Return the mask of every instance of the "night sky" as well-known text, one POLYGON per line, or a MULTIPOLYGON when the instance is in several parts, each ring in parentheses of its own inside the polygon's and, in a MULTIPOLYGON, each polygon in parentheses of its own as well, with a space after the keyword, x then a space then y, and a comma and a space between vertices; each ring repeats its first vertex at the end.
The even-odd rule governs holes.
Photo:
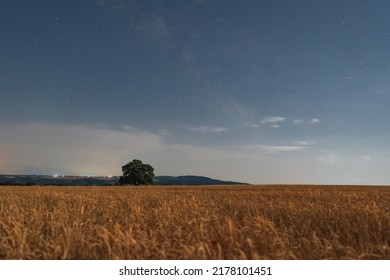
POLYGON ((157 175, 200 175, 221 179, 258 183, 390 184, 390 1, 384 0, 299 0, 295 1, 267 0, 172 0, 168 1, 114 0, 0 0, 0 174, 121 175, 121 166, 136 158, 152 165, 157 175))

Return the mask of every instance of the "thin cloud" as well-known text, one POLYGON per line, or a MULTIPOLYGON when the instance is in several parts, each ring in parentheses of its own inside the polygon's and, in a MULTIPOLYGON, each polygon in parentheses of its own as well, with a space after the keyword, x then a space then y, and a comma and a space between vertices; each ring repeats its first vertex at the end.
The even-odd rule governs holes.
POLYGON ((189 129, 193 131, 205 133, 218 133, 223 132, 228 130, 227 128, 219 127, 201 126, 197 127, 190 127, 189 129))
POLYGON ((265 151, 275 153, 283 152, 300 151, 304 150, 305 148, 304 146, 292 145, 278 145, 274 146, 270 145, 262 145, 259 147, 265 151))
POLYGON ((284 117, 275 116, 271 116, 273 117, 267 117, 263 119, 260 123, 263 124, 272 124, 286 121, 284 117))
POLYGON ((297 141, 293 141, 294 146, 295 145, 304 146, 310 146, 315 144, 315 142, 314 141, 300 140, 295 140, 297 141))
POLYGON ((304 120, 300 119, 294 119, 293 122, 295 124, 299 124, 304 123, 304 120))
POLYGON ((261 125, 254 123, 248 123, 243 126, 247 127, 256 128, 260 128, 261 126, 261 125))
POLYGON ((310 120, 309 123, 312 124, 317 124, 322 122, 317 118, 314 118, 310 120))
POLYGON ((321 123, 320 119, 316 118, 313 118, 311 119, 307 121, 306 121, 302 119, 295 119, 291 122, 294 124, 301 124, 305 123, 312 124, 316 124, 321 123))
POLYGON ((301 151, 306 149, 306 147, 305 146, 297 145, 266 145, 259 144, 255 145, 246 145, 242 147, 244 148, 255 149, 259 150, 263 152, 270 153, 277 153, 286 152, 301 151))

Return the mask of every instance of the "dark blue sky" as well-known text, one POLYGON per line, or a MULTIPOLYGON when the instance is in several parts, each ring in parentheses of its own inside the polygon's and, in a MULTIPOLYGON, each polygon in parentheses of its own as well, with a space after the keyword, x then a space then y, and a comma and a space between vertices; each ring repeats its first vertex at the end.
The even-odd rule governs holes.
POLYGON ((389 184, 390 180, 386 167, 389 163, 390 47, 390 2, 349 0, 329 1, 227 1, 199 0, 189 1, 85 0, 62 1, 50 0, 0 0, 0 173, 81 174, 120 174, 120 166, 134 158, 139 158, 154 165, 157 173, 175 175, 194 174, 255 183, 324 183, 389 184))

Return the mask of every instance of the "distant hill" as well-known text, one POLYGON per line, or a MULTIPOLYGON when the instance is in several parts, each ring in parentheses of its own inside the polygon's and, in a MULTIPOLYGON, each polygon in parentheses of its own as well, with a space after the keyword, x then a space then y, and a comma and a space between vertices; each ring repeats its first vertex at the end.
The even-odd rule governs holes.
MULTIPOLYGON (((119 179, 119 176, 106 177, 102 176, 60 176, 38 175, 0 175, 0 185, 48 185, 71 186, 71 185, 78 186, 95 186, 116 185, 119 179)), ((201 176, 195 176, 189 175, 187 176, 156 176, 154 180, 154 185, 230 185, 247 184, 245 183, 227 181, 223 181, 201 176)))
POLYGON ((186 176, 179 176, 175 177, 171 176, 156 176, 154 182, 155 185, 232 185, 247 184, 245 183, 228 181, 224 181, 208 178, 209 177, 197 176, 188 175, 186 176))

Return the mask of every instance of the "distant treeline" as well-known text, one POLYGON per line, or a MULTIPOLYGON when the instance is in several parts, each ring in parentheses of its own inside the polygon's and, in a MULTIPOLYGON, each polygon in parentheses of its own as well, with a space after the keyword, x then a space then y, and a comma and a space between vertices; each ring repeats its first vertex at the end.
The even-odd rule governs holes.
POLYGON ((71 185, 84 186, 104 186, 115 185, 118 181, 117 177, 108 178, 110 177, 74 177, 66 176, 62 177, 46 176, 41 176, 17 175, 13 176, 5 175, 0 175, 0 185, 32 186, 36 185, 45 186, 67 186, 71 185))

